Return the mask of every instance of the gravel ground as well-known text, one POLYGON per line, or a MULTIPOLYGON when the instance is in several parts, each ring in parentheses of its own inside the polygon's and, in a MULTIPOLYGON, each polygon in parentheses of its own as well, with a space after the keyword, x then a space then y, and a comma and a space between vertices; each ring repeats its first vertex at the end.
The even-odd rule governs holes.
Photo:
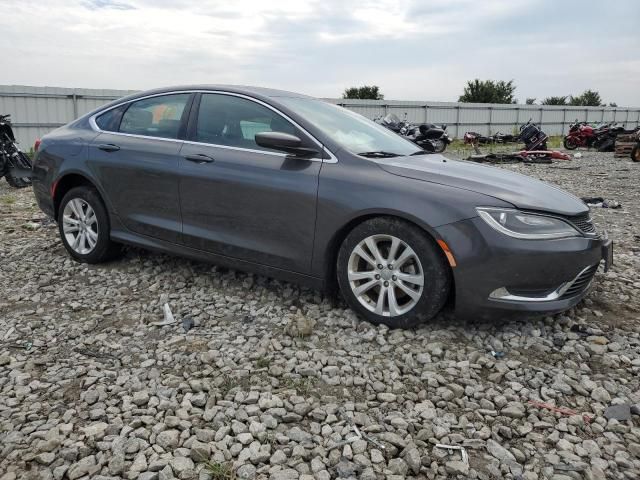
POLYGON ((319 292, 257 276, 130 248, 120 261, 96 267, 75 263, 67 256, 57 236, 57 228, 36 208, 31 190, 11 190, 2 180, 0 191, 0 479, 192 479, 270 478, 275 479, 383 478, 576 479, 637 479, 640 475, 640 277, 640 165, 607 154, 583 153, 583 158, 551 165, 505 166, 547 180, 581 196, 602 196, 622 202, 620 210, 596 209, 596 222, 615 238, 616 265, 611 272, 598 274, 592 292, 575 310, 550 318, 504 322, 461 321, 447 312, 417 330, 395 331, 361 322, 343 303, 319 292), (153 326, 163 320, 162 306, 168 302, 177 320, 173 326, 153 326), (461 451, 439 448, 437 444, 463 446, 469 462, 462 461, 461 451), (186 334, 181 324, 190 317, 196 325, 186 334))

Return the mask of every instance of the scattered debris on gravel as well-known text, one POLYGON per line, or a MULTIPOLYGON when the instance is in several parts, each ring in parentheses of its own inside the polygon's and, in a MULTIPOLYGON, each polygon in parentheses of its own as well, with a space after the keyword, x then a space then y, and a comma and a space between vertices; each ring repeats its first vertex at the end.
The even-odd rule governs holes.
POLYGON ((579 196, 602 197, 620 202, 621 209, 593 208, 596 223, 615 239, 615 266, 609 273, 598 273, 591 293, 577 308, 552 318, 487 322, 458 320, 449 311, 417 330, 391 330, 361 322, 338 298, 275 280, 134 249, 117 261, 96 267, 72 262, 59 242, 57 227, 36 208, 31 190, 0 189, 0 480, 23 479, 304 479, 357 478, 364 479, 441 478, 464 479, 638 479, 640 461, 640 165, 605 154, 583 152, 580 159, 548 165, 503 165, 561 186, 579 196))

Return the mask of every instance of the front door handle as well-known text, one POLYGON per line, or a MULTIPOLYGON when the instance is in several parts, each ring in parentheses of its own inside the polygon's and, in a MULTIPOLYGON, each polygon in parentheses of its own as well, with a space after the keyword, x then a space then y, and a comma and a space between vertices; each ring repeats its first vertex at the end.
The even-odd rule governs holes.
POLYGON ((185 155, 184 157, 186 160, 200 164, 209 163, 214 162, 214 158, 204 154, 191 154, 189 155, 185 155))
POLYGON ((101 144, 97 146, 97 148, 106 152, 114 152, 120 150, 120 147, 116 145, 112 144, 101 144))

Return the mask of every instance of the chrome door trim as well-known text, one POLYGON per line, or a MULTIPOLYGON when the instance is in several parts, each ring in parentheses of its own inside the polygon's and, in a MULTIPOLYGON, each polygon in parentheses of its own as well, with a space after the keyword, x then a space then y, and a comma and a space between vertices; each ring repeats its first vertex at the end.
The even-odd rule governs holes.
POLYGON ((137 138, 162 140, 163 141, 176 142, 210 146, 220 148, 287 157, 287 153, 274 152, 222 145, 152 136, 107 131, 100 129, 95 121, 96 117, 121 106, 141 100, 162 96, 189 93, 202 93, 221 94, 243 98, 261 105, 275 112, 297 127, 316 143, 321 152, 327 152, 330 157, 329 159, 315 158, 305 160, 326 163, 337 163, 338 161, 334 154, 304 128, 288 116, 274 107, 262 101, 247 95, 217 90, 199 90, 181 90, 171 91, 153 94, 121 102, 111 106, 92 115, 89 119, 89 123, 93 131, 101 133, 106 133, 137 138))

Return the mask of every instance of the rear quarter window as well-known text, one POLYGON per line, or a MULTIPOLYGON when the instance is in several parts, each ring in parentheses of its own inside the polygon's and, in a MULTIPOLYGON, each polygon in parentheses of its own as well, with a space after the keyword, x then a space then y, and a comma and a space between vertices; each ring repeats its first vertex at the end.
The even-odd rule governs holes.
POLYGON ((123 113, 126 109, 128 105, 123 105, 112 109, 96 117, 95 122, 99 129, 106 131, 117 132, 119 128, 123 113))

